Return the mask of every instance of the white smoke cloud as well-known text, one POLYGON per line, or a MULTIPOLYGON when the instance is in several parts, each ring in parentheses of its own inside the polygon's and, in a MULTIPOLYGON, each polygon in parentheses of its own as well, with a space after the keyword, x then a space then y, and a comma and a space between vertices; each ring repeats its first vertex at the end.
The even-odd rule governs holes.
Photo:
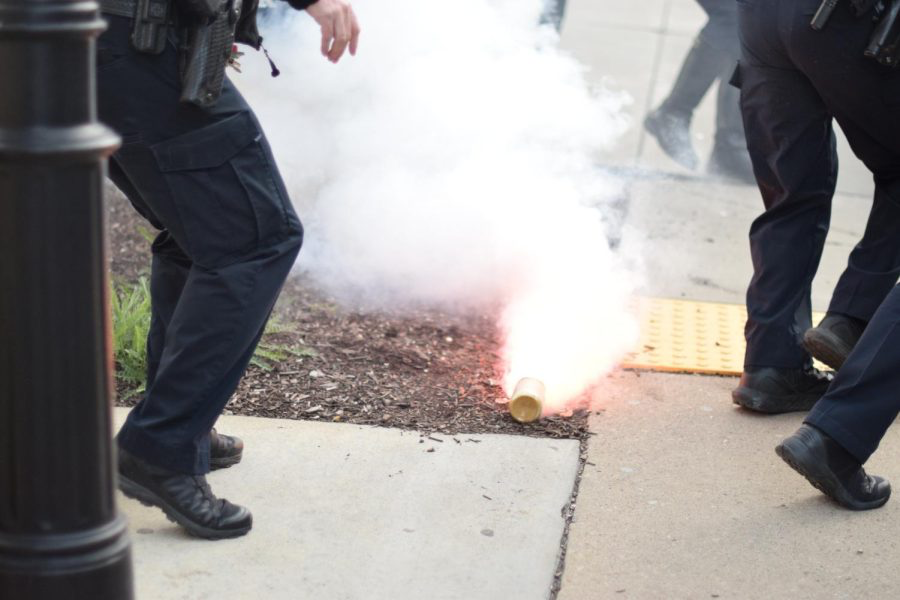
POLYGON ((423 302, 446 307, 502 306, 509 380, 528 375, 544 379, 555 410, 609 370, 633 344, 637 329, 626 309, 631 282, 608 247, 604 203, 621 193, 621 184, 594 168, 595 152, 613 143, 626 127, 621 95, 588 89, 581 65, 556 48, 556 33, 549 27, 537 27, 543 0, 356 0, 354 6, 364 29, 358 56, 332 66, 319 54, 319 30, 307 15, 278 12, 262 24, 267 47, 284 75, 272 81, 261 56, 246 56, 244 74, 234 78, 259 114, 307 231, 307 241, 298 264, 337 295, 393 306, 423 302))

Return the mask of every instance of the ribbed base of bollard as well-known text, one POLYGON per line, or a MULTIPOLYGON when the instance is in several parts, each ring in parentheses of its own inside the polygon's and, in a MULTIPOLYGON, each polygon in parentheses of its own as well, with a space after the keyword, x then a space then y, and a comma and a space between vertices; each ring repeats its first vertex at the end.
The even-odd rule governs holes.
POLYGON ((33 535, 16 535, 0 534, 0 587, 4 598, 19 600, 44 600, 52 598, 71 600, 120 600, 133 598, 133 582, 130 549, 125 520, 120 516, 110 523, 97 528, 65 534, 33 535))

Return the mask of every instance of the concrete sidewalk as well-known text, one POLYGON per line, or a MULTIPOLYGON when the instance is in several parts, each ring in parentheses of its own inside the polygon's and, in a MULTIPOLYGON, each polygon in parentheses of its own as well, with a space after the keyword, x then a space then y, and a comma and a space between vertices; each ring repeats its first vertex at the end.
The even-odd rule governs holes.
MULTIPOLYGON (((215 493, 248 506, 254 512, 254 531, 240 539, 216 542, 193 539, 168 521, 161 512, 120 496, 119 501, 131 524, 138 598, 149 600, 195 600, 216 598, 285 600, 430 599, 546 599, 554 579, 564 524, 562 510, 568 504, 579 463, 579 444, 575 441, 495 435, 434 436, 422 439, 417 433, 384 428, 239 417, 222 417, 219 429, 243 437, 247 445, 242 464, 209 475, 215 493)), ((125 410, 116 410, 117 421, 124 419, 125 410)))
MULTIPOLYGON (((900 579, 895 570, 900 558, 900 543, 896 536, 900 505, 895 499, 878 511, 856 513, 839 508, 790 469, 773 453, 774 446, 801 423, 802 415, 760 416, 740 410, 728 401, 735 379, 681 375, 620 373, 596 391, 606 411, 592 418, 592 437, 570 534, 560 599, 571 600, 618 598, 646 599, 727 598, 888 599, 900 595, 900 579)), ((869 465, 871 472, 900 477, 900 431, 893 430, 869 465)))
MULTIPOLYGON (((564 600, 691 598, 892 598, 900 596, 900 580, 893 568, 900 560, 900 545, 895 536, 900 509, 896 499, 877 512, 853 513, 838 508, 777 458, 773 447, 800 424, 803 415, 761 417, 736 409, 729 398, 737 379, 683 375, 617 373, 595 392, 604 412, 591 418, 592 437, 570 532, 561 595, 564 600)), ((694 0, 571 0, 562 44, 590 66, 592 80, 627 90, 635 100, 630 109, 634 125, 624 142, 601 160, 631 168, 642 177, 633 183, 627 243, 637 247, 644 262, 647 295, 741 303, 752 271, 746 232, 763 207, 756 188, 727 184, 686 172, 666 157, 640 127, 645 113, 665 96, 704 16, 694 0)), ((840 176, 831 229, 813 292, 814 309, 824 310, 853 245, 861 238, 870 207, 871 176, 842 143, 840 176)), ((900 432, 892 430, 869 466, 872 472, 900 479, 900 432)), ((695 143, 703 155, 711 147, 714 95, 710 93, 694 118, 695 143)))

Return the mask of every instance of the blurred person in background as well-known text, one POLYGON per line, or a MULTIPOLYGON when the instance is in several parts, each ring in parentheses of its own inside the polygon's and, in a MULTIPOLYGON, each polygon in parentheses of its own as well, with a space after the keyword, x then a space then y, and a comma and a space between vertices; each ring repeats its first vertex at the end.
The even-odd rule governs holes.
POLYGON ((542 16, 541 21, 542 24, 548 23, 553 25, 559 33, 560 32, 563 19, 565 14, 566 0, 546 0, 545 5, 545 10, 542 16))
POLYGON ((740 54, 737 23, 737 0, 697 0, 708 16, 708 21, 696 37, 671 91, 663 103, 645 118, 644 127, 656 140, 667 155, 681 165, 691 170, 697 170, 700 160, 693 146, 690 128, 694 112, 710 88, 717 82, 716 129, 713 148, 707 167, 708 172, 750 184, 755 183, 746 144, 739 106, 739 91, 728 84, 740 54))

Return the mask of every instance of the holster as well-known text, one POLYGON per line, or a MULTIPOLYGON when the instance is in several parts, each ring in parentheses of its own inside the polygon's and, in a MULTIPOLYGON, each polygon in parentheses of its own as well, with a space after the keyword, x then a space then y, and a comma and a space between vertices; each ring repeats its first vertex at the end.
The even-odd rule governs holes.
POLYGON ((236 26, 241 14, 242 0, 228 0, 220 3, 218 8, 206 1, 189 0, 189 4, 217 9, 212 16, 205 17, 201 14, 187 15, 180 27, 181 42, 179 61, 182 86, 181 101, 195 104, 202 107, 212 106, 220 97, 225 75, 225 69, 231 56, 236 26))

